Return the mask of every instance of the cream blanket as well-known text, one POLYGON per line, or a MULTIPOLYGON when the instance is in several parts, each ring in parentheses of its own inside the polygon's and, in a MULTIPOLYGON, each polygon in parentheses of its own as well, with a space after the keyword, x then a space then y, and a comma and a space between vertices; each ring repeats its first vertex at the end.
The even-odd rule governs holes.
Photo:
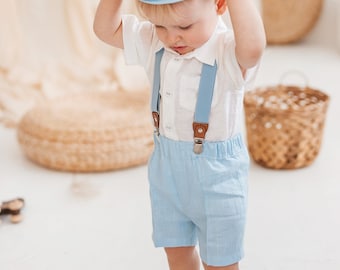
MULTIPOLYGON (((97 39, 93 32, 92 24, 98 0, 11 0, 0 2, 0 121, 8 126, 15 126, 26 111, 36 104, 50 98, 70 93, 89 90, 108 91, 120 89, 131 90, 138 88, 146 87, 147 83, 143 73, 138 68, 128 67, 124 64, 120 50, 109 47, 97 39), (132 81, 131 76, 135 77, 132 81)), ((133 1, 126 1, 125 8, 130 11, 134 10, 133 1)))

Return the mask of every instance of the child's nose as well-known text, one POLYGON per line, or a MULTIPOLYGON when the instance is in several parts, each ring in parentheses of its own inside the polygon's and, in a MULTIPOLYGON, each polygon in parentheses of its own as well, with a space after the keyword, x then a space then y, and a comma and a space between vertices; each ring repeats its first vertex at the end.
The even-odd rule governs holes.
POLYGON ((168 41, 170 44, 174 44, 180 40, 181 38, 178 32, 179 31, 173 30, 169 30, 168 33, 167 37, 168 41))

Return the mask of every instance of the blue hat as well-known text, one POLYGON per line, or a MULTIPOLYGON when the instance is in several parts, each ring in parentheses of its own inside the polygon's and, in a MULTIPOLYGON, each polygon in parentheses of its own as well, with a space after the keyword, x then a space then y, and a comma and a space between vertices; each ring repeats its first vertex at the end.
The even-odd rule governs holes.
POLYGON ((141 2, 149 4, 157 5, 166 4, 170 4, 185 1, 183 0, 138 0, 141 2))

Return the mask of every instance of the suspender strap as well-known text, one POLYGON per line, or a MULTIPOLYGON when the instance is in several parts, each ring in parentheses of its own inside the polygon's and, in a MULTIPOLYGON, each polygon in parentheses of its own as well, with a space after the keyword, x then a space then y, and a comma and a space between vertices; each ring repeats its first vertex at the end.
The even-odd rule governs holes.
POLYGON ((212 99, 214 90, 217 68, 216 60, 213 66, 207 64, 203 64, 202 69, 199 87, 195 113, 194 118, 194 122, 201 123, 208 123, 211 109, 212 99))
MULTIPOLYGON (((194 135, 194 152, 199 155, 203 150, 203 142, 205 138, 206 133, 208 129, 208 125, 214 88, 216 76, 217 68, 216 60, 213 66, 207 64, 203 64, 199 86, 198 93, 194 117, 193 127, 194 135)), ((159 123, 160 119, 159 115, 160 89, 160 66, 162 57, 164 53, 164 48, 163 48, 157 52, 156 55, 154 70, 153 88, 152 93, 151 108, 154 125, 156 134, 159 135, 159 123)))
POLYGON ((203 64, 202 69, 197 99, 193 125, 194 137, 194 152, 199 155, 203 150, 203 142, 205 138, 206 133, 208 129, 208 125, 211 108, 217 69, 217 65, 215 60, 214 67, 207 64, 203 64))
POLYGON ((157 52, 156 55, 154 70, 154 77, 152 94, 151 107, 152 115, 156 134, 159 135, 159 119, 160 121, 159 112, 159 108, 160 92, 159 94, 160 86, 160 65, 162 57, 164 53, 164 48, 163 48, 157 52))

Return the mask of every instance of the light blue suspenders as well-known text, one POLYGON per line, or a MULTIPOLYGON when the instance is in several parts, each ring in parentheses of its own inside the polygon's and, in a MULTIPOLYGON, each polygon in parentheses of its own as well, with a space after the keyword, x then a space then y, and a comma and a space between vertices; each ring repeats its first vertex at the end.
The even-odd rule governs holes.
MULTIPOLYGON (((203 63, 199 86, 197 99, 194 117, 193 127, 194 135, 194 146, 193 151, 197 154, 202 153, 203 149, 203 143, 208 127, 209 117, 210 113, 215 81, 216 77, 217 67, 216 60, 213 66, 203 63)), ((160 117, 159 117, 160 87, 160 66, 162 57, 164 53, 164 48, 163 48, 157 52, 155 61, 153 86, 151 104, 151 108, 155 129, 155 133, 159 136, 159 123, 160 117)))

